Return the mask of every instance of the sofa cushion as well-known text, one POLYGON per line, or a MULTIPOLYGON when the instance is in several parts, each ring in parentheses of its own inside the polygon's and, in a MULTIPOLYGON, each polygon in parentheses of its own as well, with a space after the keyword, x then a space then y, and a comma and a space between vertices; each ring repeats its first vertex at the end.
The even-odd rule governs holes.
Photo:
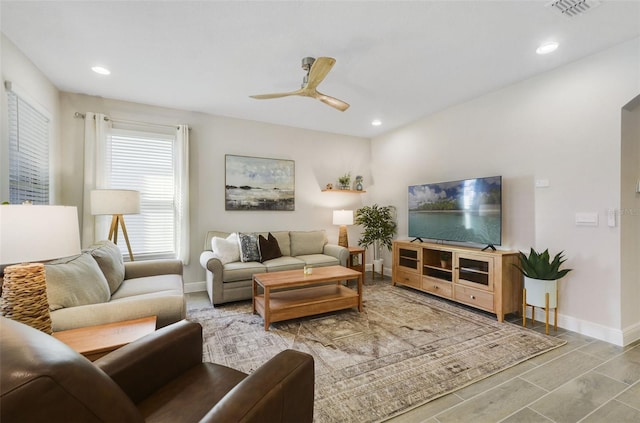
POLYGON ((133 297, 148 294, 174 293, 179 294, 183 294, 183 283, 181 275, 175 274, 164 274, 160 275, 130 279, 125 280, 119 289, 112 295, 111 300, 115 300, 133 297))
POLYGON ((223 272, 223 276, 222 280, 225 282, 229 282, 245 280, 251 280, 254 273, 262 273, 266 272, 266 267, 262 264, 258 262, 232 262, 224 265, 223 272))
POLYGON ((85 252, 80 255, 57 260, 45 264, 47 292, 50 310, 54 310, 69 307, 106 302, 110 300, 110 292, 108 283, 96 260, 90 254, 85 252))
POLYGON ((240 252, 240 261, 245 262, 260 261, 260 255, 258 245, 258 236, 253 233, 238 233, 238 237, 240 252))
POLYGON ((258 241, 261 262, 281 257, 282 255, 277 239, 270 233, 269 233, 267 238, 259 234, 258 241))
POLYGON ((296 257, 287 256, 283 256, 278 258, 266 261, 263 263, 267 271, 267 272, 271 272, 289 270, 301 269, 305 266, 305 262, 296 257))
POLYGON ((332 256, 327 255, 323 254, 312 254, 308 255, 300 255, 295 257, 302 261, 307 265, 318 267, 337 265, 341 265, 338 259, 332 256))
POLYGON ((109 240, 102 240, 82 251, 90 253, 97 263, 104 275, 109 286, 110 292, 112 294, 119 288, 125 277, 125 269, 121 251, 116 244, 109 240))
POLYGON ((290 231, 291 252, 291 256, 307 255, 312 254, 322 254, 324 246, 327 242, 326 236, 324 230, 320 230, 316 231, 290 231))
POLYGON ((232 233, 227 238, 213 237, 211 241, 211 248, 215 258, 217 258, 224 264, 240 260, 240 252, 237 233, 232 233))

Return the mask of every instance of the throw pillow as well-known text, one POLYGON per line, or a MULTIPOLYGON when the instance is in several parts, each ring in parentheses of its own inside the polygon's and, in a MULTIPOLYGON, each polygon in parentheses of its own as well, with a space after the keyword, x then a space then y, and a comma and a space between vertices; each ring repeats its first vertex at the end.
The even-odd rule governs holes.
POLYGON ((122 254, 118 246, 114 242, 107 240, 100 241, 86 249, 83 251, 90 253, 95 260, 102 271, 106 279, 109 286, 110 292, 112 294, 118 289, 124 280, 125 272, 122 254))
POLYGON ((45 273, 49 306, 51 311, 59 309, 83 305, 107 302, 110 298, 109 285, 96 260, 87 252, 77 256, 56 260, 45 264, 45 273))
POLYGON ((256 234, 252 233, 247 234, 245 233, 238 233, 238 237, 240 252, 240 261, 245 262, 260 261, 260 255, 258 245, 258 238, 256 234))
POLYGON ((214 257, 218 258, 223 264, 238 261, 240 260, 240 253, 237 236, 234 232, 227 237, 228 238, 213 237, 211 241, 214 257))
POLYGON ((279 246, 277 239, 270 233, 268 233, 268 239, 261 235, 259 235, 258 241, 260 256, 260 261, 262 262, 280 257, 282 257, 282 253, 279 246))

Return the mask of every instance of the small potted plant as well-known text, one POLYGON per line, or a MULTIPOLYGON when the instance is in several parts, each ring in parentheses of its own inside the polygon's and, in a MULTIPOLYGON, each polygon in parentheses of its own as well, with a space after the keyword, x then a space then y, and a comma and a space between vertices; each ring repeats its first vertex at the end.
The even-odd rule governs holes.
POLYGON ((573 269, 560 269, 560 266, 566 261, 563 257, 563 251, 557 254, 551 259, 548 249, 539 254, 532 247, 528 256, 524 252, 519 252, 520 266, 516 266, 523 274, 526 293, 526 303, 533 306, 546 307, 546 294, 549 293, 549 308, 557 308, 557 281, 568 273, 573 269))
POLYGON ((342 176, 338 178, 338 180, 340 188, 344 190, 349 189, 350 184, 351 180, 351 176, 350 173, 347 173, 342 176))
POLYGON ((381 249, 384 245, 390 252, 392 248, 392 240, 397 228, 397 224, 394 219, 395 211, 395 207, 391 206, 381 206, 375 205, 362 207, 356 210, 354 222, 359 225, 363 226, 364 230, 358 242, 360 246, 367 248, 373 245, 374 249, 374 271, 380 271, 382 266, 381 249))

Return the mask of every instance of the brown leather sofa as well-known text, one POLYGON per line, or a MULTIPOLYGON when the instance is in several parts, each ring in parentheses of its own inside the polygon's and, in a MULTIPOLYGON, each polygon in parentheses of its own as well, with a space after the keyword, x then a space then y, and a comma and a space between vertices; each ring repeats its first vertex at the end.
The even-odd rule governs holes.
POLYGON ((314 364, 311 355, 292 350, 282 351, 250 375, 216 364, 202 362, 202 327, 198 324, 184 320, 161 329, 113 352, 92 363, 53 337, 15 321, 0 317, 0 421, 5 422, 197 422, 311 422, 313 418, 314 384, 314 364))

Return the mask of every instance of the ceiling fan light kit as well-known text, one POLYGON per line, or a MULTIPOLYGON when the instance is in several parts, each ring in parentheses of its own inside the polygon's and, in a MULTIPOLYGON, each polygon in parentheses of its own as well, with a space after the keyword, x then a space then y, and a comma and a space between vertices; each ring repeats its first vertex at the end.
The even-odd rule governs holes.
POLYGON ((320 57, 316 59, 312 57, 306 57, 302 59, 302 69, 307 72, 303 79, 302 85, 300 89, 290 92, 269 94, 255 95, 249 97, 256 99, 271 99, 297 95, 316 99, 338 110, 343 111, 349 108, 349 104, 341 100, 324 94, 317 91, 317 86, 321 83, 332 68, 336 61, 334 58, 326 57, 320 57))

